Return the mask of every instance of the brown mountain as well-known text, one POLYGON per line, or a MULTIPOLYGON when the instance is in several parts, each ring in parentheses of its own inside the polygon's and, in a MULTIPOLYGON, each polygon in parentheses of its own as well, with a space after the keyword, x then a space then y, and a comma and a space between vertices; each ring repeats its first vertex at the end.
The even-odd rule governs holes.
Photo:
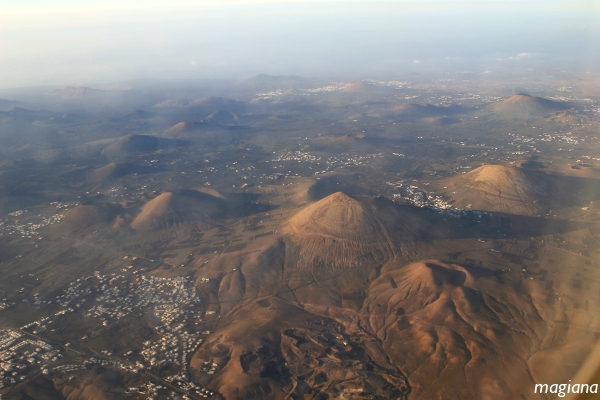
POLYGON ((203 119, 203 122, 211 124, 220 125, 234 125, 238 122, 238 117, 234 114, 228 111, 220 110, 216 112, 203 119))
POLYGON ((115 163, 113 162, 92 171, 87 175, 86 180, 92 183, 102 183, 107 182, 127 174, 129 169, 125 164, 115 163))
POLYGON ((141 166, 123 163, 117 163, 113 162, 91 171, 90 171, 86 177, 86 182, 93 184, 104 184, 112 182, 121 177, 134 173, 150 173, 155 171, 155 169, 151 167, 141 166))
POLYGON ((130 134, 132 135, 127 135, 119 139, 113 144, 102 150, 102 154, 109 155, 113 155, 132 152, 143 152, 156 151, 158 148, 158 138, 148 135, 140 135, 130 134))
POLYGON ((190 105, 190 101, 186 99, 168 99, 154 105, 153 108, 164 108, 181 107, 185 107, 189 105, 190 105))
POLYGON ((573 107, 569 103, 550 100, 525 94, 517 94, 505 100, 488 105, 486 109, 498 117, 511 118, 524 118, 548 115, 559 111, 568 109, 573 107))
POLYGON ((550 118, 552 121, 567 125, 587 124, 590 123, 590 118, 585 115, 579 114, 571 110, 565 111, 558 111, 553 114, 550 118))
POLYGON ((482 210, 534 216, 542 214, 555 199, 555 184, 556 178, 540 171, 535 171, 511 166, 495 165, 484 165, 470 172, 455 177, 444 183, 447 187, 446 191, 455 203, 453 205, 458 208, 471 208, 477 210, 482 210))
POLYGON ((428 223, 422 220, 407 209, 383 198, 359 197, 353 198, 341 192, 337 192, 305 207, 290 219, 284 231, 289 235, 291 247, 299 252, 297 265, 301 268, 308 268, 316 262, 329 270, 341 270, 353 267, 363 255, 367 254, 382 262, 393 258, 395 253, 410 253, 410 248, 430 227, 428 223))
MULTIPOLYGON (((534 357, 536 363, 564 361, 565 354, 554 355, 553 339, 563 326, 554 327, 551 322, 562 317, 547 300, 545 285, 534 283, 526 291, 521 283, 504 278, 502 271, 428 260, 406 263, 400 258, 389 257, 395 240, 402 240, 395 233, 405 230, 405 214, 399 217, 377 201, 337 193, 306 207, 291 219, 282 237, 254 243, 238 253, 225 254, 209 262, 196 265, 199 275, 215 281, 214 290, 208 298, 220 314, 219 322, 192 359, 190 371, 198 371, 206 360, 215 360, 220 369, 207 382, 227 398, 245 399, 260 398, 286 399, 292 392, 296 398, 339 398, 348 393, 368 393, 376 398, 431 398, 456 399, 517 398, 545 376, 532 376, 535 366, 528 361, 534 357), (328 253, 347 259, 341 266, 332 258, 326 258, 328 253), (313 236, 311 240, 295 242, 299 236, 313 236), (370 237, 379 237, 382 244, 374 244, 370 237), (368 241, 360 249, 355 244, 360 240, 368 241), (320 248, 315 257, 313 244, 320 248)), ((415 218, 410 223, 427 228, 422 220, 415 218)), ((397 213, 408 213, 398 206, 397 213)))
POLYGON ((215 191, 205 191, 186 189, 174 191, 164 192, 146 203, 131 224, 131 227, 137 230, 153 230, 192 224, 199 226, 209 226, 216 220, 236 213, 236 204, 215 191))
POLYGON ((180 122, 176 124, 167 129, 166 132, 172 134, 176 136, 181 133, 193 131, 203 126, 203 122, 180 122))
POLYGON ((427 260, 413 263, 382 274, 369 286, 361 313, 360 324, 382 341, 382 346, 392 363, 405 373, 411 386, 411 398, 439 399, 514 399, 534 384, 526 361, 542 344, 541 336, 546 330, 546 324, 531 297, 511 284, 503 284, 495 271, 479 268, 471 269, 434 260, 427 260))
POLYGON ((358 82, 354 82, 342 90, 344 92, 354 93, 367 92, 371 92, 374 88, 374 86, 370 84, 363 81, 356 81, 358 82))
POLYGON ((137 153, 152 152, 161 149, 175 147, 182 144, 182 142, 177 140, 161 138, 149 135, 141 135, 131 134, 120 138, 114 143, 102 150, 102 154, 110 158, 120 158, 125 157, 130 153, 137 153))
POLYGON ((81 204, 66 212, 61 222, 72 226, 83 227, 89 226, 102 223, 111 223, 117 216, 121 207, 118 205, 110 203, 98 203, 96 204, 81 204))
POLYGON ((120 117, 121 119, 130 120, 141 120, 153 117, 155 115, 153 114, 139 109, 132 112, 126 114, 120 117))

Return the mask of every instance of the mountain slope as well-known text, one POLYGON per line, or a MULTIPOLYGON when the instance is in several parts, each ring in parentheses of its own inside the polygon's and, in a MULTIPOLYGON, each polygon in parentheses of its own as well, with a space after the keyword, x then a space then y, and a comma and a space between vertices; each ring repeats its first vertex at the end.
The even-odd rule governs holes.
POLYGON ((216 191, 205 193, 197 190, 183 189, 176 191, 164 192, 146 203, 131 224, 131 227, 137 230, 148 230, 161 229, 189 224, 194 224, 198 226, 210 226, 214 221, 236 213, 236 205, 226 199, 216 191))
POLYGON ((454 202, 454 206, 458 208, 470 208, 478 210, 494 211, 533 216, 542 214, 554 200, 555 194, 555 178, 540 171, 534 171, 510 166, 494 165, 484 165, 468 173, 454 177, 449 182, 445 183, 448 187, 447 191, 454 202))
POLYGON ((220 111, 215 112, 203 119, 203 122, 218 125, 233 125, 237 123, 238 117, 234 114, 228 111, 222 110, 218 110, 220 111))
POLYGON ((573 107, 565 102, 555 101, 525 94, 517 94, 505 100, 488 105, 486 109, 496 116, 506 118, 524 118, 542 116, 573 107))
POLYGON ((458 265, 429 260, 416 262, 383 274, 370 285, 362 312, 362 325, 367 327, 383 342, 383 346, 391 361, 408 376, 414 398, 472 399, 518 398, 525 388, 534 386, 527 364, 528 358, 540 348, 546 324, 529 295, 518 291, 514 286, 502 284, 495 271, 480 268, 468 269, 458 265))
POLYGON ((114 220, 117 216, 120 210, 120 206, 115 204, 107 203, 99 203, 97 204, 81 204, 66 212, 61 222, 63 224, 79 227, 84 227, 102 223, 108 223, 114 220))
POLYGON ((354 82, 342 90, 342 92, 355 93, 364 93, 371 92, 374 88, 374 86, 366 82, 362 81, 356 81, 358 82, 354 82))
POLYGON ((135 173, 143 174, 155 172, 157 170, 151 167, 135 165, 124 163, 119 163, 111 162, 111 163, 90 171, 86 177, 86 182, 93 184, 106 184, 114 181, 124 176, 135 173))
POLYGON ((337 192, 305 207, 290 219, 284 230, 288 236, 292 252, 297 259, 297 265, 301 268, 310 268, 316 263, 328 270, 346 270, 367 259, 382 262, 393 258, 395 253, 407 253, 412 245, 429 230, 430 225, 408 210, 384 198, 353 198, 341 192, 337 192))
POLYGON ((140 153, 156 151, 160 149, 177 147, 183 143, 177 140, 161 138, 149 135, 143 135, 131 134, 120 138, 114 143, 102 150, 102 154, 108 157, 117 159, 125 157, 130 153, 140 153))

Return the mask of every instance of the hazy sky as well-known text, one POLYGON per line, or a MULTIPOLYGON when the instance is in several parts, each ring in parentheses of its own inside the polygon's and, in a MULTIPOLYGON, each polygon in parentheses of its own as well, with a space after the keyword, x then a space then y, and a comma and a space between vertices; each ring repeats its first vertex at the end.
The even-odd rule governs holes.
POLYGON ((243 77, 258 74, 319 76, 330 75, 359 76, 392 76, 414 71, 498 70, 517 68, 554 68, 597 71, 600 67, 600 1, 556 0, 487 1, 483 0, 455 1, 252 1, 175 1, 29 0, 1 0, 0 5, 0 88, 49 84, 70 85, 104 83, 139 78, 198 78, 243 77))

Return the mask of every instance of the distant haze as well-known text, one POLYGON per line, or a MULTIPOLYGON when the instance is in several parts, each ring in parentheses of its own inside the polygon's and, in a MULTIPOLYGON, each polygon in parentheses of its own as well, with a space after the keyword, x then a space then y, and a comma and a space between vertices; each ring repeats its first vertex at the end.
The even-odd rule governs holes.
POLYGON ((600 64, 599 26, 600 4, 594 1, 422 1, 418 2, 404 1, 373 2, 369 1, 190 1, 158 2, 70 1, 4 0, 0 6, 0 88, 37 85, 70 85, 103 83, 140 78, 161 79, 184 78, 238 78, 257 74, 319 76, 395 76, 412 72, 459 71, 499 72, 505 70, 550 69, 554 68, 581 71, 597 71, 600 64))

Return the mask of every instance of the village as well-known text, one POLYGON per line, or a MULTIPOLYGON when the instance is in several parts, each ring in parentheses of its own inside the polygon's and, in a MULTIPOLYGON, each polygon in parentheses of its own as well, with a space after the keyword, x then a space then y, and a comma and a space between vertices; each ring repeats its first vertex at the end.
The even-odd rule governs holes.
MULTIPOLYGON (((64 349, 40 339, 34 339, 29 335, 19 330, 9 329, 0 330, 0 389, 17 384, 38 373, 51 377, 55 375, 65 375, 73 377, 75 373, 101 367, 114 369, 123 372, 127 372, 137 374, 146 367, 139 362, 135 364, 125 360, 111 358, 110 352, 103 352, 97 356, 93 356, 76 363, 66 355, 68 346, 64 349)), ((187 394, 199 398, 207 398, 212 396, 216 393, 190 381, 185 371, 165 379, 153 379, 160 384, 155 383, 151 380, 139 387, 130 387, 125 390, 125 395, 144 394, 150 396, 155 396, 162 393, 168 393, 171 398, 191 399, 187 394), (159 383, 167 383, 174 386, 180 392, 184 394, 180 397, 173 391, 159 383)), ((189 342, 192 346, 194 341, 189 342)))
POLYGON ((80 203, 71 203, 51 202, 50 207, 59 211, 51 215, 45 216, 40 213, 34 215, 26 209, 24 210, 18 210, 7 214, 4 218, 0 218, 0 236, 7 235, 14 235, 22 238, 31 239, 36 239, 41 240, 42 238, 39 231, 43 228, 61 222, 65 212, 79 204, 80 203), (23 219, 28 219, 30 222, 23 222, 23 219))
MULTIPOLYGON (((191 382, 186 372, 189 360, 211 330, 202 327, 206 317, 213 318, 219 317, 214 311, 200 311, 201 302, 196 293, 194 282, 184 277, 164 278, 143 274, 143 269, 135 269, 131 266, 123 269, 123 274, 114 273, 105 275, 98 271, 89 276, 72 281, 59 295, 46 299, 35 293, 33 305, 49 307, 61 306, 61 309, 16 329, 7 329, 0 331, 0 383, 4 387, 16 384, 39 372, 47 375, 71 373, 100 366, 136 373, 143 370, 157 372, 166 366, 179 372, 169 377, 169 381, 177 382, 178 388, 202 398, 211 397, 214 393, 191 382), (131 350, 115 353, 111 348, 98 351, 95 356, 83 361, 76 362, 64 352, 73 351, 79 353, 86 343, 123 319, 142 313, 149 309, 160 322, 154 329, 154 339, 143 342, 139 351, 131 350), (71 314, 79 314, 95 333, 84 335, 74 343, 68 342, 55 345, 40 339, 46 333, 54 333, 54 328, 64 324, 71 314)), ((207 374, 214 374, 218 365, 207 359, 200 370, 207 374)), ((132 388, 128 392, 152 394, 159 387, 150 385, 144 389, 132 388)), ((124 256, 128 261, 135 261, 136 256, 124 256)))

